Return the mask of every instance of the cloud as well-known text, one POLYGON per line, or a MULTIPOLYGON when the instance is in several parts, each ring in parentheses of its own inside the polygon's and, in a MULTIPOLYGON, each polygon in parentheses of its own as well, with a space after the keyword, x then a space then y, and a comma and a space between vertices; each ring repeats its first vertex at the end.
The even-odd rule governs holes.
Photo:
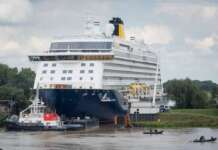
POLYGON ((4 51, 2 52, 7 52, 19 49, 20 47, 19 43, 16 41, 6 41, 8 42, 1 43, 1 47, 2 51, 0 52, 4 51))
POLYGON ((166 2, 158 4, 158 6, 155 10, 156 13, 159 14, 165 14, 182 17, 187 17, 208 19, 212 19, 217 16, 218 16, 218 7, 204 3, 198 2, 200 3, 195 3, 177 2, 166 2))
POLYGON ((173 37, 168 27, 161 25, 146 25, 142 28, 131 28, 127 29, 126 34, 127 32, 127 37, 129 40, 129 37, 134 36, 137 40, 141 40, 145 42, 143 43, 150 44, 166 44, 170 43, 173 39, 173 37))
POLYGON ((0 46, 1 44, 0 51, 0 56, 2 57, 11 55, 16 56, 25 56, 31 53, 47 51, 50 43, 51 39, 43 37, 31 36, 33 37, 30 37, 25 41, 9 40, 0 40, 0 46))
POLYGON ((189 38, 185 38, 185 43, 187 43, 187 44, 192 46, 197 49, 209 49, 216 45, 218 43, 218 39, 216 35, 211 35, 213 36, 209 36, 202 39, 195 39, 189 38))
POLYGON ((52 39, 43 37, 32 36, 28 41, 26 44, 28 49, 29 48, 30 50, 27 52, 38 52, 47 51, 49 49, 49 45, 51 40, 52 39))
POLYGON ((0 23, 16 23, 21 22, 26 20, 31 11, 31 4, 29 0, 0 0, 0 23))

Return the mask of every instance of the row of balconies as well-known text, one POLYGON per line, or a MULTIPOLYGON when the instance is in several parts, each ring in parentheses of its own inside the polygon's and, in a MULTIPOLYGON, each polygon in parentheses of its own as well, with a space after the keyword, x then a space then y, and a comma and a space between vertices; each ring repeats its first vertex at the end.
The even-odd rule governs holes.
POLYGON ((129 74, 123 73, 109 72, 104 72, 104 77, 119 77, 122 81, 122 78, 133 78, 138 80, 142 79, 149 80, 155 80, 155 76, 153 75, 154 76, 150 75, 140 75, 133 72, 134 73, 129 74))
POLYGON ((127 69, 134 67, 132 68, 144 69, 153 71, 156 70, 156 66, 146 65, 147 64, 134 63, 130 61, 126 62, 128 61, 123 61, 122 59, 122 61, 115 58, 112 62, 107 62, 103 64, 106 66, 115 66, 113 67, 117 66, 122 67, 120 66, 127 68, 129 68, 127 69))
POLYGON ((128 67, 114 66, 104 66, 104 69, 105 71, 108 70, 122 72, 120 71, 128 73, 133 73, 138 74, 136 73, 142 74, 146 75, 145 74, 149 75, 154 76, 156 75, 156 71, 154 69, 153 71, 144 69, 139 69, 135 67, 130 67, 126 68, 128 67))
POLYGON ((143 53, 142 53, 138 55, 135 54, 137 53, 132 54, 134 53, 130 53, 123 51, 114 50, 113 53, 114 51, 115 56, 118 55, 119 56, 131 58, 140 59, 142 61, 149 61, 154 63, 157 62, 156 58, 145 56, 144 55, 143 53))

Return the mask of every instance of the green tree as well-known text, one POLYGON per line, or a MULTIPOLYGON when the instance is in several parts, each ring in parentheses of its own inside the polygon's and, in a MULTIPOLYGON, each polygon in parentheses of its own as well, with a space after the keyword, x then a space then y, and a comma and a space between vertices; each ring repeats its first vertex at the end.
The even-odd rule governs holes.
POLYGON ((35 74, 31 69, 27 68, 22 68, 22 69, 18 74, 16 80, 16 87, 20 88, 24 90, 25 99, 31 98, 29 97, 33 94, 31 89, 33 86, 34 82, 35 74))
POLYGON ((22 68, 19 72, 17 68, 11 68, 6 65, 2 64, 0 64, 0 100, 14 100, 16 104, 17 107, 17 111, 19 111, 25 107, 30 102, 28 101, 32 95, 32 91, 31 89, 33 86, 35 75, 35 73, 29 68, 22 68))
POLYGON ((218 86, 214 88, 213 87, 212 93, 212 97, 213 99, 217 99, 218 97, 218 86))
POLYGON ((169 97, 170 98, 176 101, 176 106, 179 108, 203 108, 208 106, 209 100, 209 95, 204 91, 199 88, 193 81, 189 79, 182 80, 178 80, 174 79, 176 80, 171 80, 164 83, 164 88, 169 97))

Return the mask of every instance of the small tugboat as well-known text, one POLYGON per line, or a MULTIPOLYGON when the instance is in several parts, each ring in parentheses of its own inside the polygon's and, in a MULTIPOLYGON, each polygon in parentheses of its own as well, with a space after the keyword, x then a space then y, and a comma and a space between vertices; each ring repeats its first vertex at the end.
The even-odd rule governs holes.
POLYGON ((211 137, 210 139, 206 139, 204 138, 206 137, 202 136, 198 139, 196 139, 192 142, 197 142, 201 143, 208 142, 214 142, 218 139, 215 137, 211 137))
POLYGON ((162 130, 158 131, 157 129, 154 130, 150 129, 149 131, 144 131, 143 134, 163 134, 164 131, 162 130))
POLYGON ((84 128, 83 124, 78 123, 72 124, 66 124, 68 125, 63 124, 63 123, 57 113, 50 111, 49 112, 47 108, 45 105, 38 97, 38 89, 36 98, 32 101, 32 104, 22 111, 20 112, 19 117, 15 115, 13 115, 9 118, 6 121, 6 129, 9 131, 55 131, 74 130, 82 129, 84 128))

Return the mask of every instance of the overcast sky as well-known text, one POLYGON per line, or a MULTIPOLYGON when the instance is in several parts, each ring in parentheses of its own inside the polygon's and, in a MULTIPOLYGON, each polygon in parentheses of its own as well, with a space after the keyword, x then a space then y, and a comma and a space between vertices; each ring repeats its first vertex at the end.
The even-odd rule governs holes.
POLYGON ((151 44, 156 51, 160 51, 161 67, 162 77, 164 81, 176 78, 184 78, 188 77, 192 79, 207 80, 211 80, 218 83, 218 2, 214 0, 203 1, 199 0, 149 0, 151 1, 141 0, 77 0, 0 0, 0 63, 5 63, 11 66, 22 67, 26 67, 30 66, 27 57, 28 53, 44 51, 48 49, 50 41, 55 37, 64 36, 69 36, 75 34, 80 34, 83 30, 86 18, 88 13, 94 16, 104 24, 112 17, 117 16, 121 17, 124 21, 126 33, 135 35, 140 40, 144 40, 145 43, 151 44))

